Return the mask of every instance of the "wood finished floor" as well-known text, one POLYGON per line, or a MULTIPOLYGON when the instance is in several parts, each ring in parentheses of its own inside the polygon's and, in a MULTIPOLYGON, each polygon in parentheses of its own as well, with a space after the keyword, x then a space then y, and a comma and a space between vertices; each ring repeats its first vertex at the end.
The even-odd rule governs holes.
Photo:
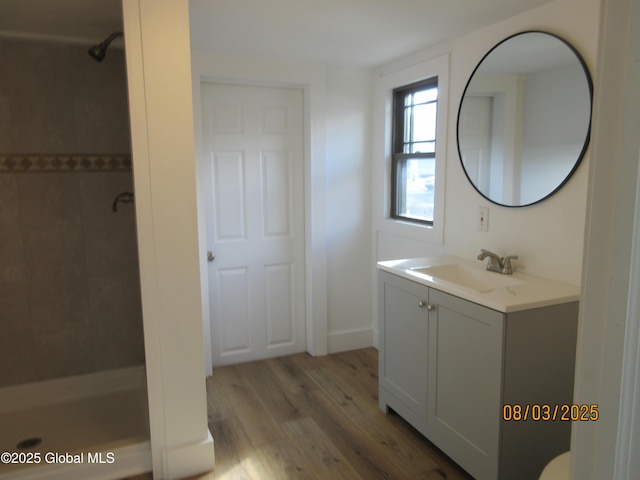
POLYGON ((216 467, 214 472, 194 477, 189 480, 267 480, 306 479, 331 480, 335 479, 356 480, 396 479, 401 480, 473 480, 469 476, 396 414, 385 415, 378 408, 377 351, 372 348, 318 357, 302 354, 215 369, 213 376, 207 379, 209 426, 215 441, 216 467))

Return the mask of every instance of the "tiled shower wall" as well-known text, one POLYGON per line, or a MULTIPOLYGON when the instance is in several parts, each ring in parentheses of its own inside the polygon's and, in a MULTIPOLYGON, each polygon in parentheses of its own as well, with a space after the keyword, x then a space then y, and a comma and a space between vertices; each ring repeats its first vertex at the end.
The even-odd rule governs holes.
POLYGON ((111 47, 103 63, 94 62, 87 54, 87 47, 0 39, 0 366, 0 386, 10 385, 143 364, 144 351, 134 208, 132 204, 120 204, 117 213, 112 212, 112 202, 119 193, 133 190, 132 174, 128 165, 130 148, 125 66, 123 51, 111 47))

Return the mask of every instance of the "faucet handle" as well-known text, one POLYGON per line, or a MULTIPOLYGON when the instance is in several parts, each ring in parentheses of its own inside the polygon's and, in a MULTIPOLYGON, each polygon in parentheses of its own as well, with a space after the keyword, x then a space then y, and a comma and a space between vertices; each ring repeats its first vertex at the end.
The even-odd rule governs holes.
POLYGON ((518 259, 518 255, 512 255, 505 257, 503 261, 503 272, 501 273, 508 274, 512 274, 513 272, 511 261, 512 260, 518 259))
POLYGON ((481 254, 476 258, 479 260, 483 260, 488 257, 488 261, 486 267, 487 270, 493 271, 499 273, 503 273, 503 259, 495 253, 485 249, 481 249, 481 254))

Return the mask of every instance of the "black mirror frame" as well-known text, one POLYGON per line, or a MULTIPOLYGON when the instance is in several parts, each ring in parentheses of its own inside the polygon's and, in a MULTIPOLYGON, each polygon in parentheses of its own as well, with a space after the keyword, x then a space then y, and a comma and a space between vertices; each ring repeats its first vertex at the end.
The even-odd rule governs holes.
POLYGON ((528 30, 516 33, 502 40, 495 45, 483 56, 475 67, 468 79, 461 97, 458 108, 456 126, 456 144, 461 166, 468 181, 481 196, 493 204, 510 208, 520 208, 535 205, 549 198, 559 191, 570 179, 578 168, 582 161, 590 144, 591 128, 593 112, 593 84, 592 77, 584 59, 574 46, 563 38, 555 34, 546 31, 538 30, 528 30), (538 33, 548 35, 560 41, 568 47, 574 54, 583 68, 588 85, 589 93, 589 119, 587 131, 583 146, 571 170, 555 189, 536 201, 521 205, 507 205, 493 200, 483 193, 479 189, 471 179, 464 165, 460 148, 460 140, 459 136, 460 126, 460 116, 463 102, 470 84, 476 72, 482 64, 485 59, 500 46, 506 42, 518 36, 532 33, 538 33))

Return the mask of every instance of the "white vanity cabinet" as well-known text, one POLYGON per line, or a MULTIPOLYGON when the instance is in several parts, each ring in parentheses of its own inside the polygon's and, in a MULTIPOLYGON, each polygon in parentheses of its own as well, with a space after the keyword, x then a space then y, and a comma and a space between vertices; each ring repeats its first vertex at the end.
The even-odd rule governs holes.
MULTIPOLYGON (((483 306, 385 271, 379 271, 379 406, 383 411, 394 410, 478 480, 515 479, 537 479, 548 460, 569 449, 570 421, 543 421, 539 408, 525 420, 504 420, 503 405, 514 406, 571 405, 572 396, 577 323, 577 301, 506 313, 483 306)), ((513 408, 507 407, 506 414, 513 416, 513 408)))

